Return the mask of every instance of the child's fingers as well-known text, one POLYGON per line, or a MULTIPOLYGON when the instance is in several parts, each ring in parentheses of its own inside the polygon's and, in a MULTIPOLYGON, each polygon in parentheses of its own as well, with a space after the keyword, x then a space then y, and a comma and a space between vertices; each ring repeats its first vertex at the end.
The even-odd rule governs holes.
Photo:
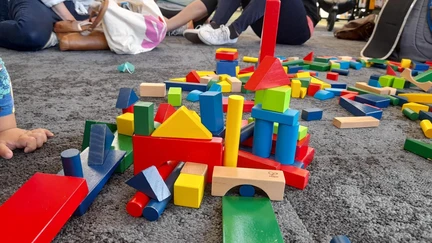
POLYGON ((23 134, 23 135, 19 137, 18 142, 20 148, 24 148, 24 152, 26 153, 31 152, 37 149, 37 139, 34 137, 30 136, 27 134, 23 134))
POLYGON ((0 157, 4 158, 5 159, 11 159, 13 157, 13 153, 11 149, 9 149, 9 148, 5 143, 1 142, 0 143, 0 157))
POLYGON ((39 133, 43 134, 47 137, 49 138, 54 136, 54 134, 50 131, 46 129, 40 128, 38 129, 33 130, 30 132, 35 133, 39 133))

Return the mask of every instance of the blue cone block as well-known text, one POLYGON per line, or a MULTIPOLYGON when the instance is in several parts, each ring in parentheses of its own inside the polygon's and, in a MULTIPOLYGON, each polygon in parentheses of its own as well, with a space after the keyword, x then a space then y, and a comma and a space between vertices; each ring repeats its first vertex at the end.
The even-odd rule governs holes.
POLYGON ((270 155, 272 146, 273 128, 273 122, 271 122, 263 120, 256 118, 255 123, 254 133, 253 146, 253 154, 259 156, 259 157, 268 158, 270 155))
POLYGON ((253 197, 255 194, 255 190, 254 186, 250 185, 242 185, 241 187, 240 185, 239 192, 240 196, 245 197, 253 197))
POLYGON ((299 122, 295 125, 291 126, 279 124, 278 131, 278 135, 276 143, 275 160, 285 165, 290 165, 294 164, 297 142, 299 127, 299 122))
POLYGON ((83 178, 84 177, 83 172, 80 155, 80 151, 76 149, 70 149, 63 151, 61 154, 62 164, 65 176, 70 176, 83 178))
POLYGON ((148 168, 137 174, 132 178, 125 183, 130 186, 145 194, 149 197, 158 201, 162 201, 172 195, 169 189, 155 166, 152 166, 148 168))

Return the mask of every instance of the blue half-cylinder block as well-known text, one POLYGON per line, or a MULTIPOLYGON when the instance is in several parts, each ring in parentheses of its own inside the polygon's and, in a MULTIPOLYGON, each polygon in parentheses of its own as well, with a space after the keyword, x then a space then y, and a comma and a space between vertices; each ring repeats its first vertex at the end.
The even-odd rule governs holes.
POLYGON ((233 77, 237 76, 236 75, 236 68, 238 65, 238 61, 229 61, 219 60, 221 61, 217 61, 216 72, 218 75, 223 74, 227 74, 233 77))
POLYGON ((273 122, 260 119, 261 118, 256 118, 255 121, 254 135, 253 142, 252 152, 253 154, 263 158, 268 158, 270 155, 272 147, 273 129, 273 122))
POLYGON ((80 152, 78 149, 70 149, 63 151, 61 154, 62 164, 65 176, 70 176, 83 178, 84 177, 83 172, 81 161, 80 152))
POLYGON ((250 185, 241 185, 239 188, 239 192, 240 196, 245 197, 253 197, 255 194, 255 190, 254 186, 250 185))
POLYGON ((323 110, 318 108, 310 108, 302 110, 301 117, 302 119, 306 121, 321 120, 323 115, 323 110))
POLYGON ((199 95, 203 93, 203 92, 198 90, 194 90, 192 91, 188 94, 186 99, 189 101, 194 102, 200 101, 199 100, 199 95))
POLYGON ((335 97, 334 93, 327 91, 323 90, 319 90, 319 91, 315 93, 314 98, 315 98, 319 100, 326 100, 331 99, 335 97))
POLYGON ((182 91, 189 91, 198 90, 204 92, 207 90, 207 84, 203 83, 196 83, 182 82, 178 82, 164 81, 167 90, 172 87, 178 87, 182 88, 182 91))
POLYGON ((351 243, 351 242, 347 236, 343 235, 340 235, 333 237, 330 242, 331 243, 351 243))
POLYGON ((359 62, 351 61, 349 65, 350 67, 351 68, 357 70, 359 70, 363 67, 361 63, 359 62))
POLYGON ((372 79, 371 78, 368 82, 368 85, 374 87, 381 88, 381 85, 378 80, 372 79))
POLYGON ((121 109, 125 109, 136 103, 139 99, 139 98, 136 94, 132 88, 120 88, 120 89, 116 104, 116 108, 121 109))
POLYGON ((427 112, 420 110, 419 115, 419 119, 420 121, 424 120, 428 120, 432 122, 432 112, 427 112))
POLYGON ((158 201, 161 201, 169 197, 171 194, 168 188, 160 174, 155 166, 151 166, 137 174, 125 183, 128 185, 145 194, 149 197, 158 201))
POLYGON ((382 117, 382 113, 383 113, 381 109, 376 108, 360 103, 356 101, 352 101, 352 100, 341 97, 339 103, 339 104, 349 112, 355 116, 370 116, 375 117, 375 118, 380 120, 382 117))
POLYGON ((292 125, 296 123, 299 119, 299 111, 297 110, 292 109, 288 109, 283 113, 275 112, 271 111, 263 110, 261 104, 260 104, 253 106, 251 116, 254 118, 260 119, 272 122, 277 122, 281 124, 292 125))
POLYGON ((157 200, 151 199, 143 211, 143 215, 146 219, 150 221, 154 221, 158 219, 161 216, 165 209, 168 203, 172 198, 173 196, 173 192, 174 184, 180 174, 181 170, 184 166, 184 162, 180 162, 174 169, 168 177, 165 182, 169 189, 171 193, 169 197, 162 201, 158 202, 157 200))
POLYGON ((344 91, 347 89, 332 88, 326 88, 325 91, 331 92, 336 96, 340 96, 342 91, 344 91))
POLYGON ((199 95, 200 111, 201 121, 203 124, 210 132, 215 133, 221 132, 224 127, 224 122, 222 98, 222 92, 207 91, 199 95))
POLYGON ((222 90, 222 87, 218 84, 214 83, 216 84, 211 85, 208 91, 219 92, 223 91, 222 90))
POLYGON ((371 94, 361 94, 363 95, 358 95, 355 97, 355 101, 362 103, 363 103, 378 107, 379 108, 387 108, 390 104, 390 99, 382 96, 371 94))
MULTIPOLYGON (((111 150, 107 156, 103 164, 96 166, 92 166, 88 165, 89 149, 88 147, 83 151, 81 153, 80 157, 83 171, 84 178, 86 179, 89 191, 87 196, 76 210, 73 215, 79 216, 83 215, 88 209, 98 194, 111 176, 112 175, 122 159, 123 159, 126 153, 125 151, 117 150, 111 150)), ((61 170, 57 175, 64 175, 64 170, 61 170)))
POLYGON ((275 160, 285 165, 294 164, 295 155, 296 151, 297 141, 299 130, 299 124, 298 121, 295 125, 291 126, 285 125, 280 123, 278 129, 278 134, 276 144, 275 156, 275 160))
POLYGON ((253 136, 254 132, 255 124, 255 122, 252 122, 241 128, 240 137, 240 144, 247 140, 248 139, 253 136))
POLYGON ((112 143, 114 139, 114 135, 106 124, 93 124, 90 131, 89 148, 89 152, 88 165, 102 165, 104 162, 106 157, 110 151, 112 143))

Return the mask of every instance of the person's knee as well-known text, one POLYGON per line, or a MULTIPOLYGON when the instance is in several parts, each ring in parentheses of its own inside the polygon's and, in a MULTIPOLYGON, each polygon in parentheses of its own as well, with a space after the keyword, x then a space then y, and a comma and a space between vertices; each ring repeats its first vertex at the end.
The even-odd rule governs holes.
POLYGON ((50 37, 50 33, 44 33, 47 31, 42 31, 31 29, 26 30, 22 31, 20 38, 19 37, 21 44, 21 48, 28 51, 35 51, 43 49, 43 48, 47 43, 50 37))

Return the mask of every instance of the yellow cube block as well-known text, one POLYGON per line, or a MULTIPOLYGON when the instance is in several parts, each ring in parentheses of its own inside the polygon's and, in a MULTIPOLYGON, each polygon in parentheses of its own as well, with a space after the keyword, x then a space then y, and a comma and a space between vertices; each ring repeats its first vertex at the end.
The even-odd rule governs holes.
POLYGON ((134 114, 132 113, 124 113, 116 118, 117 126, 118 133, 123 135, 132 136, 134 133, 134 114))
POLYGON ((213 71, 196 71, 199 76, 202 77, 211 75, 215 75, 215 72, 213 71))
POLYGON ((231 84, 229 82, 225 81, 222 81, 218 83, 221 87, 222 89, 222 93, 224 93, 231 92, 232 88, 231 89, 231 84))
POLYGON ((411 64, 411 60, 409 59, 402 59, 401 62, 401 67, 404 68, 410 68, 411 64))
POLYGON ((205 179, 203 175, 197 175, 181 173, 174 184, 174 204, 180 206, 195 208, 199 208, 201 204, 203 198, 205 185, 205 179))
POLYGON ((220 75, 219 76, 219 80, 222 81, 227 81, 228 78, 231 77, 230 75, 226 74, 222 74, 220 75))

